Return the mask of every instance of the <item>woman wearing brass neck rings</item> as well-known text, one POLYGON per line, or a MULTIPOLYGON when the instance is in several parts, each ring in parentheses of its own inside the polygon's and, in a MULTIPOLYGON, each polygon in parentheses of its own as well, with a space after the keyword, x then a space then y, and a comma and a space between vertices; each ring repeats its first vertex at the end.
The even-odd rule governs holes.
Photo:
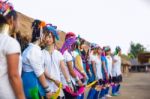
POLYGON ((21 77, 21 71, 20 58, 20 54, 21 52, 19 43, 13 38, 9 36, 15 33, 16 31, 17 33, 17 14, 15 10, 14 11, 13 6, 6 2, 0 1, 0 37, 0 99, 25 99, 25 98, 22 85, 21 77))
POLYGON ((42 55, 42 51, 40 47, 40 45, 42 42, 43 36, 44 38, 43 28, 45 24, 46 23, 39 20, 35 20, 32 25, 32 30, 33 28, 31 43, 29 43, 27 47, 23 52, 22 57, 23 71, 22 76, 24 88, 24 93, 25 91, 26 98, 33 99, 39 99, 39 97, 47 96, 45 97, 50 98, 51 94, 51 90, 47 82, 44 74, 44 70, 43 66, 44 62, 42 55))

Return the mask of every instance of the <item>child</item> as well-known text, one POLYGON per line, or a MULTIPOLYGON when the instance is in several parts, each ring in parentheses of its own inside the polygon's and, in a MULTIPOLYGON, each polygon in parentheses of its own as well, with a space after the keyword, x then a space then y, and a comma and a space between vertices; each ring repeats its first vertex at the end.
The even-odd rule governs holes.
MULTIPOLYGON (((102 68, 102 63, 101 58, 102 50, 101 49, 97 44, 94 49, 92 59, 91 57, 92 65, 95 77, 95 80, 98 80, 98 84, 102 89, 103 83, 102 68)), ((104 98, 104 90, 100 90, 102 91, 97 91, 94 97, 95 98, 104 98)))
MULTIPOLYGON (((68 73, 71 79, 72 84, 74 87, 74 91, 73 89, 74 93, 76 91, 75 88, 77 86, 83 86, 83 85, 77 74, 75 73, 74 69, 74 65, 73 58, 71 54, 71 45, 75 43, 76 41, 76 37, 74 33, 70 32, 69 31, 66 35, 65 40, 65 42, 61 49, 62 54, 63 54, 67 69, 69 73, 68 73)), ((78 96, 73 96, 69 93, 65 91, 67 90, 64 90, 65 95, 65 99, 76 99, 77 97, 78 96)), ((64 84, 68 84, 65 82, 64 80, 64 84)))
POLYGON ((0 8, 0 99, 25 99, 25 95, 24 95, 22 83, 21 78, 21 70, 20 59, 21 49, 19 44, 14 38, 10 37, 11 33, 12 35, 16 32, 18 32, 17 29, 17 15, 16 11, 13 10, 13 6, 8 2, 4 2, 1 0, 0 3, 1 7, 0 8))
POLYGON ((121 49, 118 45, 115 50, 115 54, 113 58, 114 63, 113 66, 112 74, 113 78, 113 81, 115 84, 112 90, 112 95, 115 96, 119 95, 120 86, 122 86, 120 84, 122 81, 121 65, 121 49))
POLYGON ((47 82, 44 74, 43 61, 42 55, 42 51, 40 47, 41 42, 44 36, 42 31, 43 25, 44 22, 42 22, 39 20, 35 20, 32 25, 33 32, 32 33, 32 38, 31 42, 23 52, 22 55, 22 59, 23 69, 22 76, 24 88, 24 93, 25 91, 26 98, 30 98, 39 99, 39 97, 46 96, 48 98, 50 98, 51 94, 51 90, 47 82))
MULTIPOLYGON (((68 75, 67 74, 64 62, 64 59, 62 55, 55 47, 55 37, 58 41, 59 37, 58 39, 58 34, 56 28, 52 26, 48 25, 47 24, 44 28, 44 34, 45 32, 44 40, 45 38, 44 43, 46 45, 45 49, 41 52, 43 52, 44 64, 46 76, 47 78, 49 77, 53 78, 53 79, 58 81, 61 82, 61 75, 63 74, 67 83, 70 85, 71 81, 68 75)), ((48 79, 47 80, 47 81, 51 89, 51 92, 56 92, 56 91, 58 88, 58 86, 53 82, 48 79)), ((61 90, 60 97, 61 99, 64 96, 62 91, 61 90)))
POLYGON ((108 85, 106 88, 106 97, 111 97, 109 94, 109 86, 111 85, 112 79, 112 63, 111 50, 109 46, 107 46, 105 48, 104 47, 105 55, 107 63, 108 77, 107 83, 108 85))

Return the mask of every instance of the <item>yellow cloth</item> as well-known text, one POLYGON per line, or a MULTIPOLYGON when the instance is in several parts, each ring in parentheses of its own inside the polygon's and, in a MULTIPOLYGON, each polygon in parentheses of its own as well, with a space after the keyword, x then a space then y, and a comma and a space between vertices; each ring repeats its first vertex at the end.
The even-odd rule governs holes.
POLYGON ((60 83, 59 86, 58 91, 57 89, 56 93, 53 94, 50 99, 57 99, 59 95, 62 88, 62 83, 60 83))
POLYGON ((86 84, 86 88, 89 88, 93 85, 97 83, 97 79, 96 81, 94 81, 91 83, 87 85, 86 84))
POLYGON ((77 55, 75 59, 75 65, 78 70, 81 70, 79 71, 83 73, 84 71, 83 66, 82 59, 80 55, 77 55))

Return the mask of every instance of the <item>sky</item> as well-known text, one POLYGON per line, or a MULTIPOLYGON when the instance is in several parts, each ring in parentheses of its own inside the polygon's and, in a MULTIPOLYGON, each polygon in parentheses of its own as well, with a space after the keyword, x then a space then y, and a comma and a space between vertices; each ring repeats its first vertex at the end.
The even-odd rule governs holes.
POLYGON ((62 30, 66 32, 73 32, 77 35, 79 35, 89 41, 95 43, 99 44, 102 47, 108 45, 112 48, 112 52, 116 48, 114 47, 119 45, 122 49, 123 54, 127 54, 129 51, 129 49, 131 41, 143 44, 150 52, 150 0, 8 0, 13 3, 15 10, 16 10, 24 14, 33 18, 42 20, 53 24, 57 26, 59 30, 62 30))

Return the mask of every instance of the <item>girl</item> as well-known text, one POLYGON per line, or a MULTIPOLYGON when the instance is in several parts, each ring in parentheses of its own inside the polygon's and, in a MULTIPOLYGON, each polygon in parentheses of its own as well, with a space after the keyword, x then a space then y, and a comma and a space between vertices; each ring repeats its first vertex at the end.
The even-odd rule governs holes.
POLYGON ((0 99, 25 99, 25 95, 24 95, 22 83, 21 78, 21 72, 20 57, 21 52, 19 43, 13 38, 9 36, 17 32, 17 14, 15 10, 14 12, 12 5, 9 5, 11 4, 6 2, 0 1, 0 6, 1 4, 0 11, 0 99))
POLYGON ((80 37, 79 39, 78 37, 77 42, 75 42, 72 46, 73 51, 71 52, 74 60, 76 70, 84 77, 80 77, 80 78, 83 83, 86 82, 87 78, 87 76, 83 66, 83 61, 81 57, 80 46, 80 39, 79 41, 80 37))
POLYGON ((106 88, 106 94, 105 92, 106 96, 107 97, 111 97, 109 94, 109 85, 111 84, 112 80, 112 63, 111 50, 109 46, 105 46, 107 47, 104 47, 105 55, 107 63, 106 62, 107 68, 107 77, 108 75, 107 84, 108 84, 106 88))
MULTIPOLYGON (((102 70, 102 66, 101 55, 101 49, 97 44, 94 48, 93 55, 91 59, 92 63, 92 65, 95 77, 95 80, 98 80, 98 83, 97 83, 101 88, 103 84, 102 70)), ((102 89, 100 93, 100 91, 95 91, 97 92, 93 95, 94 97, 95 98, 103 98, 102 89)), ((90 99, 90 97, 88 98, 90 99)))
MULTIPOLYGON (((82 82, 82 84, 83 82, 85 86, 87 79, 88 79, 85 71, 83 65, 83 61, 81 57, 80 46, 80 38, 78 37, 76 42, 72 45, 72 49, 73 51, 71 53, 73 57, 74 65, 75 65, 74 68, 75 66, 75 71, 78 76, 82 82)), ((76 98, 78 99, 82 99, 85 97, 83 96, 85 95, 81 94, 76 98)))
MULTIPOLYGON (((70 72, 68 74, 70 75, 71 81, 74 87, 74 92, 75 90, 75 86, 83 86, 83 85, 77 74, 75 73, 74 68, 73 58, 71 54, 71 45, 76 42, 76 37, 74 33, 70 32, 69 31, 66 35, 65 40, 65 42, 61 49, 62 55, 63 53, 64 58, 67 68, 67 70, 70 72)), ((78 97, 74 96, 73 96, 65 90, 64 91, 65 95, 65 99, 75 99, 78 97)), ((67 84, 64 80, 64 84, 66 84, 67 86, 67 84)))
POLYGON ((84 70, 88 76, 89 79, 88 78, 88 82, 91 77, 92 77, 92 74, 90 69, 89 62, 88 62, 90 57, 89 56, 89 49, 86 50, 87 45, 86 45, 84 40, 82 41, 81 42, 80 49, 81 53, 81 57, 83 61, 83 64, 84 70))
MULTIPOLYGON (((48 25, 47 24, 44 28, 44 34, 45 32, 44 40, 45 38, 44 42, 46 46, 46 47, 43 51, 43 55, 42 53, 44 60, 44 64, 46 76, 48 78, 50 77, 60 82, 61 80, 61 75, 63 74, 68 85, 70 85, 71 81, 69 77, 66 72, 65 64, 64 63, 64 59, 61 53, 57 50, 56 51, 55 42, 55 37, 58 41, 58 35, 55 27, 48 25)), ((48 83, 51 89, 51 92, 56 92, 56 91, 58 88, 58 86, 53 82, 49 80, 47 80, 48 83)), ((62 91, 60 94, 60 98, 62 98, 64 96, 62 91)))
POLYGON ((45 24, 46 23, 42 22, 39 20, 35 20, 32 25, 33 32, 32 33, 32 38, 31 42, 23 52, 22 55, 22 62, 23 66, 22 79, 23 79, 24 91, 27 99, 29 98, 39 99, 39 94, 40 96, 40 97, 45 96, 48 98, 50 98, 51 94, 51 90, 47 82, 46 81, 46 77, 45 79, 43 64, 42 51, 40 47, 40 44, 42 40, 44 35, 43 34, 42 27, 43 29, 43 23, 45 24))
POLYGON ((115 85, 112 90, 112 95, 115 96, 119 95, 120 84, 122 81, 121 65, 121 49, 118 45, 115 50, 115 54, 113 58, 114 63, 113 66, 112 74, 113 78, 113 83, 114 81, 115 85))
POLYGON ((87 74, 89 78, 88 83, 90 83, 94 81, 95 79, 94 70, 93 72, 92 63, 93 52, 95 48, 95 44, 93 43, 92 42, 91 47, 89 50, 89 58, 88 63, 90 68, 91 74, 90 72, 87 74))

